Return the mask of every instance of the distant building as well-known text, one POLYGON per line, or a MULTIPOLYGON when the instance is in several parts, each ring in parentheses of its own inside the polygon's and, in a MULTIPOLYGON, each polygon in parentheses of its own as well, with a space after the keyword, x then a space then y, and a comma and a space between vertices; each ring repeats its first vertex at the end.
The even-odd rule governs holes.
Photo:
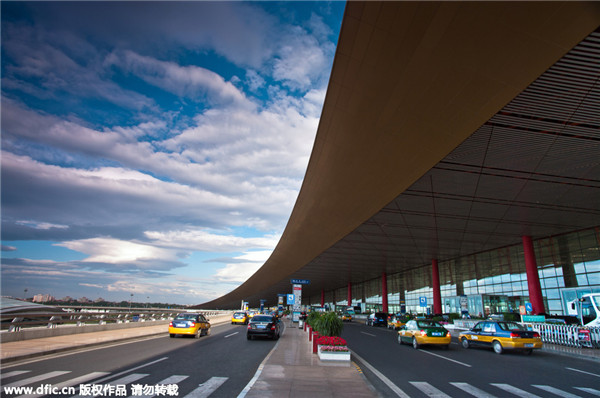
POLYGON ((92 301, 90 300, 89 299, 85 297, 80 297, 82 298, 77 299, 77 302, 82 303, 89 303, 92 301))
POLYGON ((52 301, 56 300, 55 299, 54 297, 48 294, 38 294, 33 297, 32 302, 42 303, 52 301))
POLYGON ((63 298, 62 297, 61 301, 66 302, 71 302, 75 301, 72 297, 68 296, 67 296, 63 298))
POLYGON ((93 301, 96 303, 98 303, 106 301, 102 298, 97 298, 97 299, 93 301))

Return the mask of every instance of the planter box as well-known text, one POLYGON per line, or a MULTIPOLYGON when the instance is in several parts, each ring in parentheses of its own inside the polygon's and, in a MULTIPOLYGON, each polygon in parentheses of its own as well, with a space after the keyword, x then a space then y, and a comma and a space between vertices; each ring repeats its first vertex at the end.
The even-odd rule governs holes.
POLYGON ((327 351, 322 351, 321 349, 322 345, 318 345, 318 355, 320 360, 331 361, 345 361, 349 362, 351 359, 351 352, 349 351, 345 352, 327 351))

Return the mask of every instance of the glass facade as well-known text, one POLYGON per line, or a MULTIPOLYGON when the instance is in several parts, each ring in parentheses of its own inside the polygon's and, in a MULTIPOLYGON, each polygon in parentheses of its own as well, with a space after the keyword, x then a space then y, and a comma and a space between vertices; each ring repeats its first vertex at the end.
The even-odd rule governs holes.
MULTIPOLYGON (((502 312, 518 312, 519 306, 529 302, 529 295, 523 248, 522 244, 518 244, 439 263, 440 285, 443 312, 460 312, 459 296, 464 295, 468 296, 469 312, 474 315, 502 312)), ((600 290, 600 227, 533 241, 546 314, 564 314, 566 297, 600 290)), ((429 264, 400 273, 387 275, 388 301, 388 312, 404 311, 414 313, 433 312, 432 268, 429 264), (422 306, 424 296, 427 307, 422 306)), ((382 310, 381 278, 352 285, 352 305, 362 305, 367 312, 382 310)), ((330 292, 330 305, 334 305, 333 294, 337 297, 336 304, 347 304, 347 286, 330 292)))

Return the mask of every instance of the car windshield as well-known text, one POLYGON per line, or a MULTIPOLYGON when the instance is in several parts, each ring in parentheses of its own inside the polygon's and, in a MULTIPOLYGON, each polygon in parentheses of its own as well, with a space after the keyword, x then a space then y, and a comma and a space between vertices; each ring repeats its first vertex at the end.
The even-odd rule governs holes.
POLYGON ((174 319, 179 320, 194 320, 196 319, 196 315, 194 314, 180 314, 174 319))
POLYGON ((246 314, 242 312, 237 312, 233 314, 236 316, 243 316, 246 314))
POLYGON ((501 329, 504 330, 510 331, 511 330, 520 330, 522 331, 527 330, 526 328, 519 324, 514 322, 499 322, 498 324, 501 329))
POLYGON ((252 318, 252 322, 272 322, 274 317, 262 315, 257 315, 252 318))
POLYGON ((434 321, 418 321, 417 323, 418 327, 423 328, 438 327, 442 327, 441 324, 438 323, 434 321))

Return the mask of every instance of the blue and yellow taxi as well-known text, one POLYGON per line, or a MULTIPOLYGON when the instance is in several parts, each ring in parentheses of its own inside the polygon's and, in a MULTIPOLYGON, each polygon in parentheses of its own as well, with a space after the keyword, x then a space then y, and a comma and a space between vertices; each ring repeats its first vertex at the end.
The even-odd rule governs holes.
POLYGON ((439 323, 432 320, 424 319, 422 320, 409 320, 406 325, 402 326, 398 332, 398 342, 402 344, 406 343, 411 345, 416 349, 423 345, 436 345, 448 348, 451 342, 451 333, 439 323))
POLYGON ((343 312, 341 316, 341 320, 344 322, 351 322, 353 318, 351 313, 347 312, 343 312))
POLYGON ((198 338, 210 334, 210 321, 201 314, 195 313, 180 313, 169 323, 168 331, 171 338, 173 338, 178 335, 183 335, 192 336, 198 338))
POLYGON ((246 312, 242 311, 237 311, 239 312, 235 312, 232 316, 231 323, 234 324, 241 324, 245 325, 248 323, 249 319, 248 315, 246 312))
POLYGON ((467 331, 460 333, 459 340, 464 348, 468 348, 475 346, 491 347, 497 354, 501 354, 506 350, 522 350, 529 355, 536 349, 542 348, 543 344, 539 333, 529 330, 525 327, 515 322, 501 321, 490 321, 479 321, 473 328, 467 331))

